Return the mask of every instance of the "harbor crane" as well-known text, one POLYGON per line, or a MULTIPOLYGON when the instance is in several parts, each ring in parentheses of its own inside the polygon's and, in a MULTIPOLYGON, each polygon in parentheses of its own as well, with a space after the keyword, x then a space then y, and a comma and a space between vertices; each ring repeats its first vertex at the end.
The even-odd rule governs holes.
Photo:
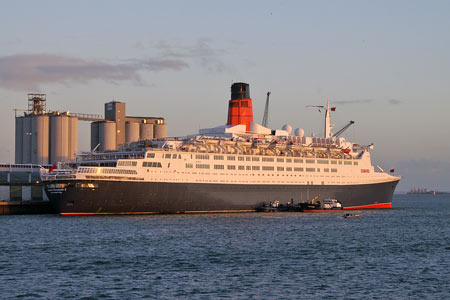
POLYGON ((262 126, 267 127, 268 125, 268 121, 269 105, 269 97, 271 93, 269 90, 267 93, 267 95, 265 107, 262 123, 262 126))
POLYGON ((338 137, 339 136, 345 131, 352 125, 356 122, 353 121, 351 121, 341 129, 334 134, 334 137, 338 137))

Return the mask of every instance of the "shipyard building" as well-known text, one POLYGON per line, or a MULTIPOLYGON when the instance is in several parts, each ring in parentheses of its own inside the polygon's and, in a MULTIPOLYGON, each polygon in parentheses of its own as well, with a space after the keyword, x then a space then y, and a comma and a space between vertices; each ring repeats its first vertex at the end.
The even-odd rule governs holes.
POLYGON ((91 123, 91 149, 99 152, 116 150, 122 144, 135 142, 141 140, 149 140, 155 138, 163 138, 167 136, 167 126, 163 117, 144 117, 126 116, 126 104, 122 102, 113 101, 105 104, 105 120, 96 121, 91 123))
POLYGON ((28 110, 16 109, 15 126, 15 164, 35 164, 44 165, 70 161, 74 159, 78 151, 78 121, 91 121, 90 149, 98 152, 116 150, 120 145, 137 141, 158 138, 167 137, 167 126, 163 117, 138 117, 126 115, 126 103, 114 101, 105 104, 104 117, 92 114, 51 111, 46 111, 46 94, 28 94, 28 110), (17 111, 24 111, 22 115, 17 115, 17 111))
POLYGON ((46 94, 28 94, 28 110, 25 111, 23 116, 16 116, 15 121, 16 128, 15 135, 15 164, 37 164, 44 165, 73 159, 77 151, 78 145, 78 117, 69 115, 69 112, 46 112, 46 94))

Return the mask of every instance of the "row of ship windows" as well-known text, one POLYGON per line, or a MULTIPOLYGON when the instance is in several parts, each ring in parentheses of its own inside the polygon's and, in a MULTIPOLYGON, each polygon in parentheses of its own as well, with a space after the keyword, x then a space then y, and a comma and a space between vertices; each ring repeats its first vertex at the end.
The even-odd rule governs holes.
MULTIPOLYGON (((267 171, 275 171, 275 168, 272 166, 244 166, 240 165, 238 166, 232 165, 228 165, 227 168, 229 170, 251 170, 256 171, 260 170, 267 171)), ((320 172, 320 168, 315 168, 285 167, 287 168, 281 167, 277 167, 277 171, 288 171, 303 172, 306 168, 306 172, 320 172)), ((195 164, 195 168, 200 169, 210 169, 210 164, 195 164)), ((222 165, 213 165, 214 169, 219 170, 224 170, 226 166, 222 165)), ((337 168, 324 168, 323 171, 326 172, 337 172, 337 168)), ((194 164, 192 163, 186 163, 185 166, 187 168, 194 168, 194 164)))
POLYGON ((94 168, 78 168, 78 171, 76 172, 81 173, 96 173, 96 170, 98 169, 94 168))
POLYGON ((101 169, 101 173, 110 174, 137 174, 137 171, 135 170, 117 169, 101 169))
POLYGON ((145 167, 151 167, 162 168, 162 164, 159 162, 143 162, 142 166, 145 167))
MULTIPOLYGON (((316 159, 284 158, 276 158, 276 162, 299 163, 304 163, 304 161, 308 164, 316 164, 316 159)), ((237 156, 237 161, 256 161, 271 162, 275 162, 275 158, 271 157, 257 157, 241 156, 237 156)), ((358 161, 341 161, 322 159, 317 159, 317 164, 325 164, 354 165, 358 165, 358 161)), ((228 161, 236 161, 236 156, 213 155, 213 160, 225 160, 225 156, 228 161)), ((181 159, 181 154, 173 154, 167 153, 163 154, 163 158, 168 159, 181 159)), ((210 160, 210 155, 206 154, 196 154, 194 159, 203 160, 210 160)), ((128 162, 124 161, 119 162, 119 166, 136 166, 136 161, 131 161, 128 162)), ((147 153, 147 158, 155 158, 155 153, 147 153)), ((193 155, 190 156, 193 158, 193 155)))
MULTIPOLYGON (((162 155, 162 158, 169 159, 181 159, 181 155, 180 154, 176 154, 166 153, 162 155)), ((155 153, 147 153, 147 158, 155 158, 155 153)))
MULTIPOLYGON (((299 163, 304 163, 304 161, 309 164, 315 164, 316 160, 315 159, 283 158, 276 158, 276 162, 299 163)), ((275 162, 275 158, 271 157, 250 157, 238 156, 237 159, 239 161, 256 161, 271 162, 275 162)), ((358 162, 346 161, 327 160, 323 159, 317 159, 317 164, 333 164, 338 165, 336 164, 343 165, 341 164, 348 165, 358 165, 358 162)), ((225 156, 228 161, 236 161, 236 156, 213 155, 213 160, 225 160, 225 156)), ((196 154, 194 159, 203 160, 209 160, 211 155, 206 154, 196 154)), ((181 154, 163 154, 163 158, 170 159, 170 158, 175 159, 181 159, 181 154)), ((155 153, 148 153, 146 158, 155 158, 155 153)))
POLYGON ((116 164, 119 166, 137 166, 137 161, 120 161, 116 164))
POLYGON ((176 155, 178 154, 164 154, 164 158, 169 159, 178 159, 176 158, 181 159, 181 155, 180 154, 176 155))
MULTIPOLYGON (((295 159, 289 158, 276 158, 276 162, 299 163, 303 163, 304 161, 309 164, 313 164, 316 163, 315 159, 305 159, 293 158, 295 159)), ((358 165, 358 162, 346 161, 342 162, 342 161, 319 159, 317 159, 317 165, 318 164, 333 164, 337 165, 338 164, 343 165, 341 164, 348 165, 358 165)), ((260 157, 250 157, 238 156, 238 161, 260 161, 260 159, 260 157)), ((194 156, 197 159, 209 160, 211 155, 203 154, 198 154, 194 156)), ((275 162, 275 158, 271 157, 261 157, 261 161, 266 162, 275 162)), ((213 160, 224 160, 225 156, 221 155, 213 155, 213 160)), ((227 160, 234 161, 236 157, 234 156, 227 156, 227 160)))
MULTIPOLYGON (((100 169, 100 173, 109 174, 137 174, 137 171, 135 170, 117 169, 100 169)), ((92 173, 90 174, 97 173, 98 169, 94 168, 79 168, 78 171, 78 173, 92 173)))

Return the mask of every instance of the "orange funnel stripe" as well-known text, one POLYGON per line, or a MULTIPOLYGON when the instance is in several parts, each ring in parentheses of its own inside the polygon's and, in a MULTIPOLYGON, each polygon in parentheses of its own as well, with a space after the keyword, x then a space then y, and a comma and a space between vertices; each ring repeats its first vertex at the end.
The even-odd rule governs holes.
POLYGON ((246 125, 246 131, 250 131, 250 124, 253 120, 252 98, 247 98, 245 99, 233 99, 229 101, 228 118, 227 125, 239 125, 241 124, 246 125))

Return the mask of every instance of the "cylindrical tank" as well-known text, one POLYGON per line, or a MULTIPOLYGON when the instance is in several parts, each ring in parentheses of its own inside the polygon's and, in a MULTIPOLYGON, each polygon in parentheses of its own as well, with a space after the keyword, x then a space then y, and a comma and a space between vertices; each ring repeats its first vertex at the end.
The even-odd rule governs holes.
POLYGON ((143 140, 148 140, 153 139, 154 124, 145 123, 141 123, 140 126, 140 139, 143 140))
POLYGON ((154 126, 154 138, 162 138, 167 137, 167 125, 165 124, 157 124, 155 125, 154 126))
POLYGON ((99 143, 99 123, 101 122, 92 122, 91 125, 91 150, 93 150, 99 143))
POLYGON ((125 142, 128 143, 135 142, 139 140, 139 123, 127 122, 126 121, 125 132, 125 142))
POLYGON ((31 140, 32 130, 32 126, 31 117, 24 117, 23 120, 23 136, 22 159, 22 163, 31 163, 31 146, 32 142, 31 140))
POLYGON ((31 117, 32 123, 32 142, 31 159, 32 163, 37 164, 49 164, 49 116, 41 114, 42 115, 34 115, 31 117))
POLYGON ((50 163, 54 164, 58 162, 63 162, 68 160, 68 156, 69 138, 68 130, 69 126, 69 117, 65 115, 52 115, 50 118, 50 163))
POLYGON ((76 117, 70 117, 69 120, 69 151, 68 156, 69 154, 69 160, 74 160, 76 154, 78 149, 78 118, 76 117))
POLYGON ((15 163, 18 164, 22 163, 23 147, 23 117, 16 117, 15 120, 15 163))
POLYGON ((115 122, 101 121, 103 122, 99 122, 99 141, 100 145, 99 150, 102 151, 115 150, 116 148, 116 124, 115 122))

